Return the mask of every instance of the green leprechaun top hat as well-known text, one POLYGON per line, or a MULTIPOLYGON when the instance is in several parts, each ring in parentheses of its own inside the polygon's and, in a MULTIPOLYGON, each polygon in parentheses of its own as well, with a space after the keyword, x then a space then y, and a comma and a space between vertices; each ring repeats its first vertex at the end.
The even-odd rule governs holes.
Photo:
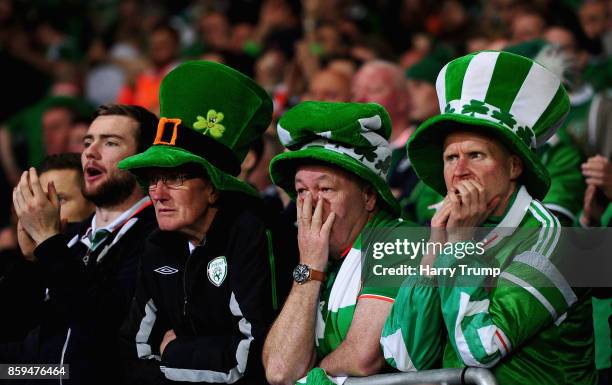
POLYGON ((550 176, 534 152, 535 148, 548 140, 560 126, 569 111, 569 98, 558 77, 533 60, 509 52, 483 51, 461 57, 446 64, 439 73, 436 83, 439 105, 442 113, 422 123, 411 137, 407 145, 408 155, 419 177, 429 186, 442 195, 446 195, 446 188, 443 176, 443 141, 447 133, 463 126, 494 135, 524 162, 524 169, 520 181, 535 198, 543 199, 550 185, 550 176))
POLYGON ((387 112, 381 105, 374 103, 339 103, 307 101, 297 105, 285 113, 278 123, 277 130, 281 143, 290 150, 273 158, 270 164, 270 173, 273 183, 284 189, 290 196, 295 197, 294 177, 297 165, 315 161, 329 163, 345 170, 372 184, 382 201, 383 207, 395 215, 400 215, 399 204, 393 196, 386 181, 391 161, 391 151, 388 141, 391 131, 391 122, 387 112))
POLYGON ((272 115, 272 101, 266 92, 250 78, 222 64, 205 61, 191 61, 183 63, 166 75, 160 86, 160 119, 155 139, 152 146, 142 153, 126 158, 119 163, 119 168, 129 170, 137 175, 140 170, 153 167, 176 167, 189 163, 200 164, 206 171, 213 185, 220 190, 235 191, 258 195, 252 187, 236 178, 240 171, 241 163, 254 140, 260 136, 270 123, 272 115))
POLYGON ((414 64, 405 71, 405 77, 408 79, 424 81, 435 86, 436 79, 439 72, 452 57, 445 49, 439 48, 437 50, 427 55, 422 59, 414 64))

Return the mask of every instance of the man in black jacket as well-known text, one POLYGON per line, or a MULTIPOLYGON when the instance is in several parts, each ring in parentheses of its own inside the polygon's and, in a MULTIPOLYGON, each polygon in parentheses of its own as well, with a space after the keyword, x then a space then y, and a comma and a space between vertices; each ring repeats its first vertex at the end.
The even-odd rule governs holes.
POLYGON ((263 340, 290 285, 290 269, 297 259, 295 226, 280 226, 273 213, 264 211, 263 204, 252 187, 236 178, 240 171, 240 165, 253 141, 265 130, 271 120, 272 104, 266 92, 246 76, 221 64, 201 61, 183 63, 165 77, 160 88, 161 116, 154 145, 145 152, 123 160, 119 166, 135 173, 149 189, 149 195, 154 204, 160 231, 152 234, 145 250, 139 282, 129 319, 122 330, 125 338, 123 352, 130 383, 197 382, 255 384, 266 383, 260 359, 263 340))
POLYGON ((95 214, 81 224, 78 234, 70 239, 60 232, 60 203, 54 184, 50 181, 46 194, 34 169, 24 172, 18 185, 13 192, 13 200, 19 220, 18 231, 19 242, 24 255, 33 255, 43 270, 49 294, 49 306, 40 326, 30 333, 23 344, 15 345, 14 358, 19 362, 70 364, 70 383, 97 384, 118 383, 117 340, 119 327, 126 317, 136 284, 136 272, 145 239, 156 227, 152 205, 132 175, 117 168, 119 160, 145 149, 150 142, 157 123, 155 115, 139 106, 108 105, 98 109, 84 139, 85 149, 81 158, 84 175, 83 194, 96 205, 95 214))

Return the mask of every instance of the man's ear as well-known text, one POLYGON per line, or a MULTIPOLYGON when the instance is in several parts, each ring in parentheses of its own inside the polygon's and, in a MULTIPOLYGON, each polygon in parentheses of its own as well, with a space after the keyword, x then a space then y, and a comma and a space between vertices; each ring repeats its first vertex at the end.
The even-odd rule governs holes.
POLYGON ((368 185, 363 188, 362 192, 365 205, 367 211, 370 212, 374 211, 374 210, 376 206, 377 199, 377 195, 376 191, 373 186, 369 185, 368 185))
POLYGON ((257 156, 253 150, 249 150, 241 165, 241 168, 240 177, 245 178, 249 175, 249 173, 253 170, 257 163, 257 156))
POLYGON ((510 160, 510 179, 512 180, 516 180, 522 174, 523 170, 523 163, 521 159, 516 155, 511 155, 510 160))
POLYGON ((218 202, 220 194, 220 192, 209 180, 208 185, 209 192, 208 197, 209 203, 210 205, 214 205, 218 202))

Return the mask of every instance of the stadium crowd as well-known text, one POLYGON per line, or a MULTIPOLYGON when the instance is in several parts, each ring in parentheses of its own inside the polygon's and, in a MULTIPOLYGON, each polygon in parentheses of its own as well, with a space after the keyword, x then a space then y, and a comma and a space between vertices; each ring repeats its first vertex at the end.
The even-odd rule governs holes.
MULTIPOLYGON (((612 227, 612 0, 381 0, 140 0, 48 1, 0 0, 0 81, 8 92, 0 107, 0 300, 5 310, 0 318, 0 363, 70 364, 70 376, 58 380, 67 384, 155 384, 181 382, 260 384, 343 384, 347 377, 445 368, 482 367, 490 369, 500 384, 609 384, 612 355, 612 294, 609 287, 574 287, 563 277, 559 236, 563 227, 587 229, 612 227), (450 277, 421 275, 393 285, 382 284, 366 272, 371 231, 411 233, 414 228, 426 228, 431 242, 471 245, 479 238, 474 228, 490 228, 483 258, 471 258, 471 267, 501 269, 502 275, 467 285, 450 277), (504 235, 504 228, 535 229, 528 237, 504 235)), ((435 272, 456 268, 461 259, 452 252, 424 253, 401 263, 435 272)))

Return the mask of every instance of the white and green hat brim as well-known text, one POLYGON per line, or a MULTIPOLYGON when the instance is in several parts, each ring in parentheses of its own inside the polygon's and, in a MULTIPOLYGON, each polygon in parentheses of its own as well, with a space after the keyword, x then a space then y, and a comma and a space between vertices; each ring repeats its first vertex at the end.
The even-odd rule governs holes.
POLYGON ((461 125, 481 129, 498 138, 514 153, 523 159, 524 167, 522 181, 533 196, 543 198, 550 185, 550 177, 535 154, 535 149, 549 139, 562 124, 569 111, 569 98, 558 77, 544 67, 530 59, 507 52, 483 51, 455 59, 442 68, 437 78, 436 87, 441 114, 430 119, 419 126, 408 142, 408 155, 418 175, 431 187, 441 194, 447 194, 442 172, 442 142, 448 131, 459 130, 461 125))
POLYGON ((213 185, 220 191, 229 191, 238 192, 257 197, 259 196, 257 192, 253 187, 237 178, 219 169, 203 158, 179 147, 162 145, 155 145, 148 148, 145 152, 128 157, 119 162, 118 168, 128 170, 139 178, 145 170, 152 168, 174 168, 191 163, 198 164, 204 169, 213 185))
POLYGON ((389 187, 384 178, 380 176, 380 171, 374 171, 364 164, 353 157, 347 154, 328 149, 323 146, 315 145, 298 150, 282 153, 274 157, 270 163, 270 175, 273 183, 286 191, 289 196, 295 199, 296 195, 295 186, 295 175, 298 166, 317 162, 321 162, 336 166, 358 177, 372 185, 381 199, 384 207, 391 213, 396 216, 400 216, 401 210, 399 204, 393 195, 389 187))

